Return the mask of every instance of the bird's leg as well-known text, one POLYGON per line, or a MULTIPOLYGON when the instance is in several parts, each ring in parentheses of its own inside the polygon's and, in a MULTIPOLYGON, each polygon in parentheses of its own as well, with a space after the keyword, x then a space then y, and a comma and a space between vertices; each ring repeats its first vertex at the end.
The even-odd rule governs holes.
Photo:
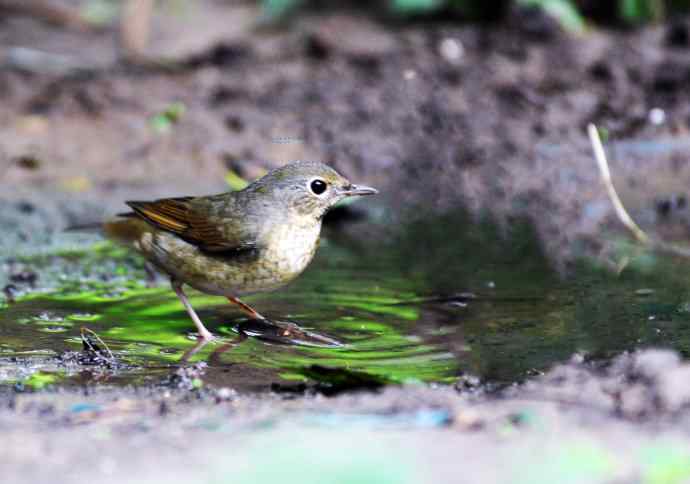
POLYGON ((171 279, 171 286, 184 306, 196 327, 200 337, 204 340, 209 340, 213 339, 212 333, 207 330, 191 305, 182 288, 182 283, 174 279, 171 279))
POLYGON ((266 318, 260 314, 255 310, 251 307, 237 298, 232 296, 226 296, 229 301, 230 302, 238 306, 242 312, 243 312, 253 319, 265 320, 266 318))

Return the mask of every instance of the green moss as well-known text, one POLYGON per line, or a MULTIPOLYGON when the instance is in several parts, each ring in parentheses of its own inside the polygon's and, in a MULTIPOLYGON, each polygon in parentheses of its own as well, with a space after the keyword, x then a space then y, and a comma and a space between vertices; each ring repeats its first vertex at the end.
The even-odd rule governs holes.
POLYGON ((33 374, 20 382, 25 387, 35 391, 43 389, 60 381, 64 376, 64 374, 56 373, 52 373, 39 371, 33 374))

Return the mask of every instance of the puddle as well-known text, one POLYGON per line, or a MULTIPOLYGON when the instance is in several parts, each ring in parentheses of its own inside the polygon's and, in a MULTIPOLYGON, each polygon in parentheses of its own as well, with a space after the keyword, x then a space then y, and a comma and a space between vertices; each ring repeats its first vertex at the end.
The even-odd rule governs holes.
POLYGON ((15 303, 0 306, 0 387, 37 383, 35 388, 96 382, 106 384, 160 384, 177 370, 184 356, 187 364, 206 362, 201 378, 207 383, 249 390, 264 390, 274 383, 286 384, 332 378, 339 368, 357 380, 364 374, 378 382, 452 382, 465 373, 476 374, 485 381, 506 384, 523 379, 581 351, 602 359, 639 346, 668 346, 687 354, 690 350, 690 294, 682 262, 631 251, 620 245, 620 258, 628 257, 627 267, 618 275, 584 262, 565 279, 553 270, 528 227, 519 224, 502 236, 490 223, 472 224, 462 213, 407 226, 393 240, 359 242, 331 232, 310 268, 295 284, 281 291, 246 298, 247 302, 272 319, 297 324, 286 338, 268 328, 247 320, 224 300, 190 291, 192 302, 207 326, 221 338, 190 354, 196 343, 190 339, 193 325, 166 283, 147 288, 141 261, 103 243, 85 253, 73 252, 56 257, 42 256, 24 262, 42 275, 79 266, 75 274, 56 278, 54 289, 18 295, 15 303), (81 327, 95 331, 121 363, 116 369, 98 369, 64 360, 65 353, 82 350, 81 327), (250 336, 241 340, 238 328, 250 336))

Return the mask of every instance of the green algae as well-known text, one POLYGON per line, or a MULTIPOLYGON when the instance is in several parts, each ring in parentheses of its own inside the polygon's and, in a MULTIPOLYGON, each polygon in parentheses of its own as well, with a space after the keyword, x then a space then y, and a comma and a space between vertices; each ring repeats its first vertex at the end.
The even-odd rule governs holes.
POLYGON ((29 389, 35 391, 42 390, 51 386, 59 382, 65 376, 63 372, 55 372, 39 371, 15 383, 21 388, 29 389))
MULTIPOLYGON (((396 382, 415 380, 432 381, 449 381, 458 372, 453 355, 432 345, 419 344, 410 333, 414 322, 420 317, 415 308, 397 304, 402 301, 398 288, 405 285, 404 281, 391 281, 391 288, 363 288, 361 278, 345 274, 340 269, 333 273, 317 269, 310 274, 320 276, 315 280, 306 275, 304 282, 277 294, 251 297, 246 300, 277 319, 297 321, 301 327, 338 339, 343 347, 333 348, 271 344, 252 338, 215 357, 216 368, 239 365, 265 370, 276 377, 290 380, 303 379, 313 364, 361 371, 396 382)), ((191 338, 193 327, 180 302, 167 286, 148 288, 139 281, 83 281, 64 280, 50 293, 32 293, 21 298, 0 315, 0 325, 13 326, 12 333, 19 333, 13 345, 15 353, 37 347, 51 347, 57 352, 80 349, 79 328, 85 326, 96 332, 118 356, 140 369, 174 366, 195 343, 191 338), (48 327, 53 329, 49 335, 43 334, 48 327)), ((238 338, 235 327, 243 317, 220 298, 200 294, 189 290, 192 303, 211 330, 221 337, 220 341, 210 343, 191 357, 188 362, 207 361, 223 343, 238 338)), ((100 244, 97 253, 105 258, 122 256, 100 244)), ((405 296, 412 297, 415 293, 406 288, 405 296)))

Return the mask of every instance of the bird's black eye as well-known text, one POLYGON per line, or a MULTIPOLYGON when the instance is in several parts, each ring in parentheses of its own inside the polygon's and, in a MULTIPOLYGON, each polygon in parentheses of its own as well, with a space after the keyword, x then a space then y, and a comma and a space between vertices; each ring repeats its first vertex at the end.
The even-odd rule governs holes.
POLYGON ((327 187, 327 183, 324 181, 320 179, 314 179, 310 184, 310 188, 313 193, 317 195, 321 195, 322 194, 326 191, 327 187))

